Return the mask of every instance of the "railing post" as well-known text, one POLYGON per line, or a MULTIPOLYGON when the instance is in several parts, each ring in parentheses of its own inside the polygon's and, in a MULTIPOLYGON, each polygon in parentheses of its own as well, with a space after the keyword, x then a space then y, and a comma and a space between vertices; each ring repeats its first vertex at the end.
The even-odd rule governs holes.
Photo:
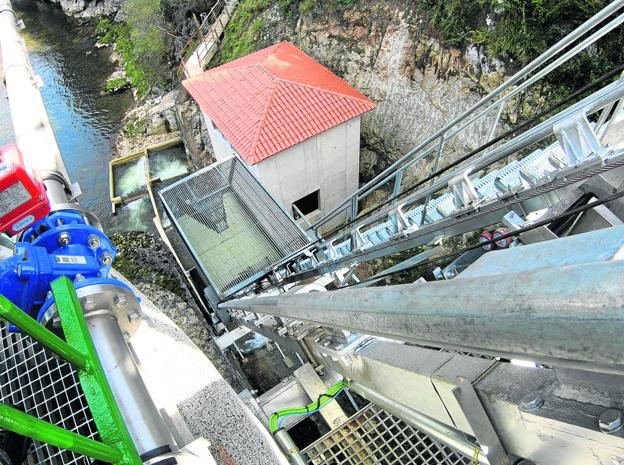
POLYGON ((85 355, 75 348, 71 346, 53 333, 45 328, 3 296, 0 294, 0 317, 12 324, 41 344, 46 348, 50 350, 60 357, 67 361, 77 368, 85 368, 87 364, 87 359, 85 355))
POLYGON ((356 219, 359 212, 359 201, 358 196, 359 195, 355 194, 351 197, 351 209, 350 214, 349 221, 353 221, 356 219))
POLYGON ((405 171, 405 167, 397 171, 394 177, 395 178, 392 196, 395 199, 392 201, 392 205, 394 205, 398 202, 398 198, 395 198, 400 194, 401 190, 401 185, 405 171))
MULTIPOLYGON (((431 174, 436 173, 439 169, 441 158, 445 143, 445 134, 441 134, 438 144, 436 156, 431 174)), ((431 199, 431 194, 426 199, 423 209, 420 222, 420 227, 425 223, 428 205, 431 199)), ((435 178, 431 180, 430 185, 431 186, 435 183, 435 178)))
POLYGON ((130 463, 125 460, 121 451, 104 443, 87 438, 36 418, 4 404, 0 404, 0 427, 13 432, 59 448, 64 449, 89 457, 109 463, 116 464, 130 463))
POLYGON ((487 142, 491 141, 493 139, 500 120, 501 115, 504 108, 505 102, 505 100, 501 100, 499 106, 496 116, 490 131, 488 135, 487 142))
MULTIPOLYGON (((401 192, 401 186, 405 171, 405 168, 403 168, 396 172, 393 190, 392 195, 393 200, 390 204, 394 206, 398 203, 398 197, 401 192)), ((391 220, 394 228, 394 231, 398 232, 399 228, 398 226, 399 224, 397 216, 397 212, 396 211, 389 216, 391 220)))

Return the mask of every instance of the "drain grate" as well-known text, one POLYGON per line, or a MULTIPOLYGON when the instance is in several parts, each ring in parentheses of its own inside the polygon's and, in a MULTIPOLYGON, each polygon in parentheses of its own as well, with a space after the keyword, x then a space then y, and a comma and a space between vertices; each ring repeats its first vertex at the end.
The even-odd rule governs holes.
POLYGON ((322 437, 302 451, 308 457, 310 465, 467 465, 471 463, 471 459, 457 453, 371 403, 370 404, 349 419, 346 423, 322 437))
MULTIPOLYGON (((97 429, 92 417, 75 371, 70 364, 53 356, 38 343, 27 336, 9 332, 7 323, 0 321, 0 402, 12 406, 40 419, 93 439, 98 439, 97 429)), ((40 465, 90 465, 94 462, 88 458, 35 441, 31 447, 31 456, 28 462, 40 465)))

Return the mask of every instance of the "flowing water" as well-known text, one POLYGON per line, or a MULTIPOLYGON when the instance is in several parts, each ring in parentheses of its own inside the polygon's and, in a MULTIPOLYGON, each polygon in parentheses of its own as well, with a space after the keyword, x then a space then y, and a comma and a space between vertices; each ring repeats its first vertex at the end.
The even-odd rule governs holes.
MULTIPOLYGON (((112 217, 109 195, 108 168, 116 135, 120 128, 122 118, 132 103, 131 93, 108 95, 101 94, 106 78, 114 71, 114 65, 109 62, 110 48, 96 50, 93 29, 67 17, 57 8, 46 3, 30 0, 15 0, 13 4, 19 17, 24 21, 26 27, 23 31, 35 72, 39 74, 45 84, 41 91, 62 155, 72 180, 79 183, 83 192, 81 204, 95 213, 106 228, 123 229, 133 229, 133 224, 120 224, 121 219, 112 217)), ((14 141, 10 120, 7 100, 3 98, 0 102, 0 145, 14 141)))

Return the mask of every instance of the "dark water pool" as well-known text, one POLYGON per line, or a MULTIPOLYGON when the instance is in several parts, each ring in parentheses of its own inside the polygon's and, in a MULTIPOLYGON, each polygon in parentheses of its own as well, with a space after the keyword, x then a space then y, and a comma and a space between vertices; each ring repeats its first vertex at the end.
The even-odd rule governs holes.
MULTIPOLYGON (((73 182, 79 182, 84 193, 81 203, 98 215, 105 227, 120 226, 119 221, 112 217, 109 197, 108 176, 108 165, 116 135, 120 128, 122 118, 132 102, 132 94, 100 95, 105 81, 114 70, 114 66, 109 61, 110 49, 94 49, 93 29, 67 17, 57 8, 46 3, 30 0, 13 0, 13 6, 27 27, 23 30, 34 68, 45 84, 41 91, 61 152, 73 182)), ((13 141, 13 136, 7 102, 4 98, 0 103, 0 145, 13 141)))

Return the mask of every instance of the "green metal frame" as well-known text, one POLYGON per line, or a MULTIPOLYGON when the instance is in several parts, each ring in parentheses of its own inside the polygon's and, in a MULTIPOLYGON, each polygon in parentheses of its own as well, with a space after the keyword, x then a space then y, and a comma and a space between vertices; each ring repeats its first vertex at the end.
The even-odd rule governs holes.
POLYGON ((125 424, 107 380, 88 330, 81 306, 72 283, 67 277, 61 277, 54 281, 51 286, 66 342, 45 328, 3 296, 0 294, 0 318, 9 322, 75 367, 84 393, 102 442, 87 438, 31 416, 6 405, 0 404, 0 427, 51 445, 115 465, 140 465, 142 462, 125 424))

